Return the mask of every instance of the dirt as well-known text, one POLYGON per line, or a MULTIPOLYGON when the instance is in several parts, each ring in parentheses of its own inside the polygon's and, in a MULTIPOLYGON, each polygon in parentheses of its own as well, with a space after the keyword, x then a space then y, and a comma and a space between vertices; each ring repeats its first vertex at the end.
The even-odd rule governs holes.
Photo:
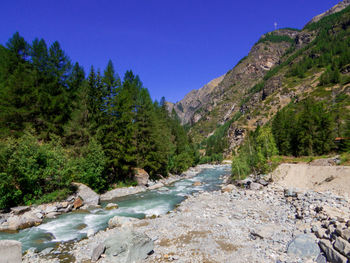
POLYGON ((278 184, 284 187, 293 187, 308 190, 313 190, 319 192, 323 192, 330 191, 335 194, 344 196, 349 198, 350 192, 350 166, 318 166, 306 164, 281 164, 272 174, 272 179, 278 184))

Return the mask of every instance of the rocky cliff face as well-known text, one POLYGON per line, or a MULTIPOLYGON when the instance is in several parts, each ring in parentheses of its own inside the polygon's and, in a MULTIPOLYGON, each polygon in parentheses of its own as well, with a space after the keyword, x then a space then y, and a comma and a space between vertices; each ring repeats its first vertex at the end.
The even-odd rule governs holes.
POLYGON ((225 77, 221 76, 211 81, 198 90, 193 90, 186 95, 182 100, 174 104, 168 102, 167 106, 170 112, 174 109, 181 120, 183 125, 188 123, 193 124, 198 121, 200 117, 197 114, 195 117, 195 113, 205 105, 210 102, 213 93, 215 93, 218 86, 223 79, 225 77))

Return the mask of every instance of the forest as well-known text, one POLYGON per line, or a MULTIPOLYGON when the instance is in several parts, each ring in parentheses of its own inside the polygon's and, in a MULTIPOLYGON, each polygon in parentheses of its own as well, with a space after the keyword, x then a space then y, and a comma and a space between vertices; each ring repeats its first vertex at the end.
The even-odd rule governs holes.
POLYGON ((57 41, 48 46, 44 39, 35 39, 30 45, 19 33, 15 33, 4 46, 0 44, 0 209, 18 205, 47 202, 63 199, 74 190, 71 185, 72 181, 85 183, 98 192, 103 192, 113 187, 133 184, 134 168, 144 168, 153 179, 160 175, 166 176, 170 173, 180 173, 199 161, 198 151, 191 141, 175 112, 168 114, 163 97, 160 101, 152 101, 149 92, 143 85, 139 77, 131 71, 127 71, 122 78, 116 73, 112 61, 108 62, 104 70, 96 69, 92 66, 87 75, 78 62, 73 63, 61 48, 57 41))

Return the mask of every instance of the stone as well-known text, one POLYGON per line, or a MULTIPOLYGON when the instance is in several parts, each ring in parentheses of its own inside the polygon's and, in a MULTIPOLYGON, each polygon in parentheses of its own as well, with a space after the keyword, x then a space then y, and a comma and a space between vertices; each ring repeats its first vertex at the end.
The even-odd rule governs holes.
POLYGON ((146 186, 148 184, 149 176, 147 172, 143 169, 139 168, 137 168, 136 167, 135 172, 134 178, 138 185, 141 186, 146 186))
POLYGON ((89 229, 87 232, 87 237, 91 237, 95 235, 96 231, 93 229, 89 229))
POLYGON ((51 212, 47 214, 46 213, 46 217, 51 219, 54 218, 55 218, 59 215, 61 214, 58 212, 51 212))
POLYGON ((260 179, 256 182, 264 186, 265 187, 269 184, 266 180, 262 179, 260 179))
POLYGON ((73 183, 73 185, 77 187, 77 196, 81 198, 83 200, 83 204, 87 206, 95 206, 99 205, 100 201, 100 196, 90 188, 87 186, 81 183, 73 183))
POLYGON ((26 212, 30 210, 30 207, 28 206, 19 206, 11 208, 11 210, 15 215, 24 214, 22 213, 26 212))
POLYGON ((139 219, 129 217, 115 216, 108 221, 108 226, 109 228, 122 227, 131 227, 133 222, 135 222, 139 220, 139 219))
POLYGON ((157 183, 153 185, 148 187, 149 190, 152 190, 160 188, 164 186, 164 184, 160 182, 158 183, 157 183))
POLYGON ((201 182, 197 181, 193 183, 193 186, 201 186, 201 182))
POLYGON ((253 190, 261 190, 263 187, 261 184, 252 182, 249 186, 250 189, 253 190))
POLYGON ((118 204, 114 203, 108 203, 105 208, 107 210, 117 209, 118 208, 118 204))
POLYGON ((105 246, 106 248, 105 253, 109 260, 118 263, 124 263, 139 262, 147 258, 148 254, 149 254, 153 251, 154 245, 153 241, 145 234, 136 232, 134 231, 129 230, 125 231, 120 231, 107 238, 105 242, 105 246))
POLYGON ((323 254, 319 254, 317 258, 316 259, 316 263, 327 263, 327 259, 326 258, 323 254))
POLYGON ((57 206, 52 205, 48 205, 45 210, 45 213, 48 214, 53 212, 57 212, 58 210, 57 206))
POLYGON ((303 259, 305 259, 309 258, 314 259, 319 255, 320 251, 320 250, 313 236, 309 234, 303 234, 298 236, 293 240, 292 240, 288 246, 287 253, 290 255, 294 255, 299 257, 303 259))
POLYGON ((83 204, 83 200, 79 197, 75 199, 73 205, 74 209, 76 209, 80 208, 83 204))
POLYGON ((33 212, 29 211, 19 216, 13 216, 7 219, 7 222, 3 224, 1 230, 4 231, 8 230, 13 231, 23 229, 37 225, 39 225, 42 221, 42 219, 38 218, 33 212))
POLYGON ((69 202, 63 202, 61 203, 62 207, 63 208, 67 208, 69 206, 69 202))
POLYGON ((232 190, 236 188, 235 187, 233 184, 230 184, 223 186, 221 190, 223 193, 226 192, 232 192, 232 190))
POLYGON ((347 241, 340 237, 336 237, 335 243, 334 244, 334 248, 343 255, 349 258, 350 256, 350 245, 347 241))
POLYGON ((49 247, 50 248, 47 248, 41 251, 40 254, 43 254, 41 255, 45 256, 52 252, 53 248, 49 247))
POLYGON ((91 260, 94 262, 98 260, 104 252, 106 248, 104 244, 102 243, 100 243, 96 245, 92 250, 91 260))
POLYGON ((349 242, 350 240, 350 229, 345 229, 340 231, 340 235, 341 237, 349 242))
POLYGON ((325 254, 327 258, 328 261, 334 263, 345 263, 347 262, 347 258, 342 255, 334 249, 333 248, 331 242, 328 240, 320 240, 319 243, 319 245, 321 249, 325 254))
POLYGON ((326 237, 327 236, 326 234, 326 230, 322 228, 321 229, 317 229, 317 231, 315 231, 315 234, 317 238, 321 239, 326 237))
POLYGON ((0 262, 3 263, 21 263, 22 261, 22 246, 21 242, 13 240, 0 240, 0 262))
POLYGON ((297 194, 295 190, 291 188, 287 188, 289 189, 284 189, 284 196, 287 197, 297 197, 297 194))
POLYGON ((45 216, 40 212, 36 212, 38 213, 35 213, 35 216, 40 219, 41 219, 45 216))

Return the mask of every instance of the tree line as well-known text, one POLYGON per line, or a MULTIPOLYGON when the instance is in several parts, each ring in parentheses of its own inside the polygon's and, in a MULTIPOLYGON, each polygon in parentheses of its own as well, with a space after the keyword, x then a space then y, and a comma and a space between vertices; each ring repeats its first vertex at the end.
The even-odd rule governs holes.
POLYGON ((154 178, 160 175, 166 176, 170 173, 179 173, 198 162, 198 151, 191 141, 175 112, 168 113, 164 98, 159 102, 152 100, 148 91, 143 85, 139 77, 131 71, 127 71, 123 78, 118 77, 111 60, 102 72, 92 66, 87 75, 80 63, 73 63, 61 48, 59 42, 54 42, 49 47, 43 39, 36 39, 30 44, 16 32, 4 46, 0 44, 0 209, 19 204, 35 202, 39 199, 43 201, 55 200, 72 191, 70 184, 72 180, 87 184, 98 192, 105 191, 115 184, 132 184, 134 168, 143 168, 154 178))

